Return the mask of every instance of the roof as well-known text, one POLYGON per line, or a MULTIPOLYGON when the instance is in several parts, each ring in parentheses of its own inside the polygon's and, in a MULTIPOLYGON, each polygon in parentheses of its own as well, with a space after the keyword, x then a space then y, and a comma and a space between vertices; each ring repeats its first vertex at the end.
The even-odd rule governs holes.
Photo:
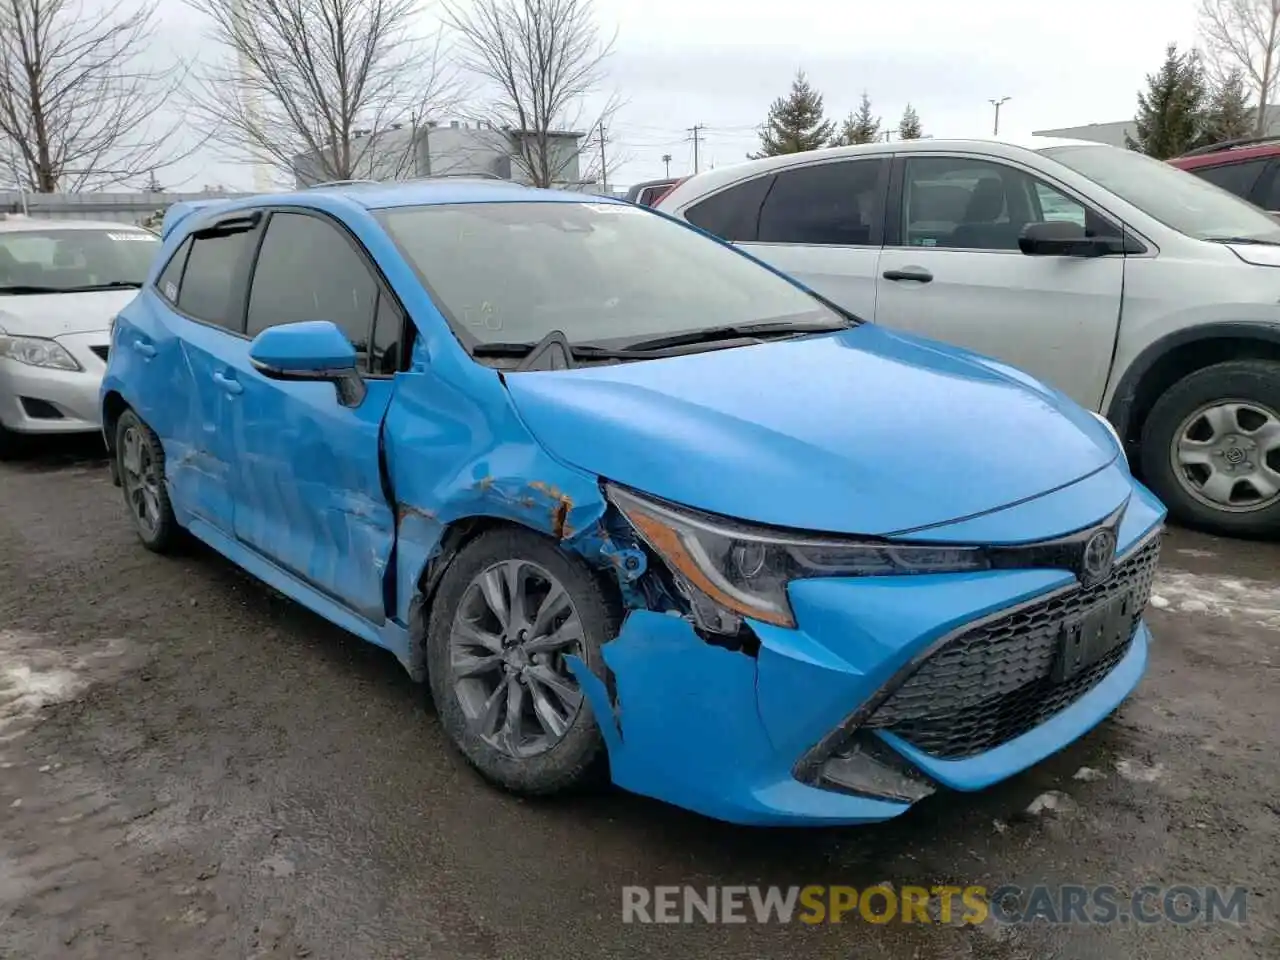
POLYGON ((212 214, 222 211, 229 213, 248 208, 276 205, 305 205, 306 200, 319 197, 339 198, 371 210, 458 203, 525 202, 624 203, 615 198, 561 190, 531 188, 510 181, 479 179, 446 178, 438 180, 405 181, 384 183, 368 182, 337 183, 275 194, 246 195, 219 200, 173 204, 166 212, 162 235, 167 238, 190 215, 198 211, 212 214))
POLYGON ((1169 159, 1170 163, 1182 169, 1190 170, 1272 157, 1280 154, 1280 137, 1265 137, 1230 141, 1191 151, 1179 157, 1169 159))
MULTIPOLYGON (((549 201, 586 201, 586 195, 567 191, 531 188, 511 181, 479 179, 448 178, 437 180, 425 180, 380 184, 367 184, 312 188, 300 194, 336 193, 369 209, 383 209, 395 207, 474 202, 549 201)), ((608 199, 591 197, 590 200, 608 199)))
POLYGON ((36 230, 47 231, 101 230, 148 232, 134 223, 126 222, 71 219, 41 218, 10 214, 0 214, 0 232, 11 232, 36 230))
POLYGON ((987 154, 1015 159, 1021 151, 1035 151, 1068 146, 1099 147, 1098 143, 1092 141, 1031 136, 1023 138, 977 138, 946 140, 934 139, 903 140, 829 148, 769 157, 718 167, 682 181, 667 198, 671 198, 690 185, 696 185, 695 193, 701 195, 707 191, 762 173, 799 164, 851 157, 946 151, 987 154))

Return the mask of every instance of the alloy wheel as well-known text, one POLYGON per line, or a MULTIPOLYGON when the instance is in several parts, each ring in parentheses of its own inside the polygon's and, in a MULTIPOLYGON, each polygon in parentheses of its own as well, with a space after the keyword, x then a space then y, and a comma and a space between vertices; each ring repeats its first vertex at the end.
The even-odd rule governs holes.
POLYGON ((524 759, 544 753, 561 741, 581 710, 583 695, 567 664, 567 655, 582 655, 583 627, 573 600, 558 579, 539 564, 513 558, 491 566, 475 576, 464 591, 450 631, 449 650, 454 692, 470 726, 482 740, 509 757, 524 759))
POLYGON ((161 523, 160 484, 156 459, 149 443, 139 426, 132 425, 126 428, 121 439, 120 465, 125 495, 135 522, 145 538, 154 538, 161 523))
POLYGON ((1231 512, 1248 512, 1264 509, 1280 500, 1280 414, 1268 407, 1254 402, 1234 400, 1217 402, 1203 406, 1186 418, 1175 433, 1169 452, 1175 475, 1182 486, 1193 498, 1215 509, 1231 512))

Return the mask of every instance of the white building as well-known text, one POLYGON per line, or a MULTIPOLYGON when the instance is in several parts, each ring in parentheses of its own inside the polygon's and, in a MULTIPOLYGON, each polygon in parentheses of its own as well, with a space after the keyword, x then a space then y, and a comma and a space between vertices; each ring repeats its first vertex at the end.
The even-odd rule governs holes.
MULTIPOLYGON (((519 161, 520 138, 532 138, 536 134, 496 128, 484 123, 471 124, 455 121, 443 125, 433 121, 415 131, 398 126, 374 134, 357 130, 352 146, 354 165, 359 179, 396 180, 435 176, 493 176, 528 184, 530 179, 519 161)), ((554 186, 571 189, 590 188, 581 179, 580 155, 585 134, 571 131, 550 131, 549 136, 554 186)), ((308 186, 327 178, 310 155, 299 155, 292 164, 298 187, 308 186)))
MULTIPOLYGON (((1126 136, 1136 139, 1135 122, 1131 119, 1119 121, 1087 124, 1083 126, 1032 131, 1034 136, 1054 137, 1085 140, 1120 147, 1127 146, 1126 136)), ((1271 136, 1280 136, 1280 107, 1270 105, 1267 109, 1266 135, 1271 136)))

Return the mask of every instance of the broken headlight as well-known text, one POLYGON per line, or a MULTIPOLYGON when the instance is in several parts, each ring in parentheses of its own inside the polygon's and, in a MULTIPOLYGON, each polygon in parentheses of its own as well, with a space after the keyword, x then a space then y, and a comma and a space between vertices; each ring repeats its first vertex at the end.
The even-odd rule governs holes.
POLYGON ((665 560, 692 604, 698 621, 708 629, 734 631, 741 616, 784 627, 796 626, 786 593, 790 581, 828 577, 848 577, 961 572, 990 569, 990 560, 980 548, 902 544, 881 541, 812 537, 738 522, 652 500, 613 485, 607 485, 607 495, 647 544, 665 560))

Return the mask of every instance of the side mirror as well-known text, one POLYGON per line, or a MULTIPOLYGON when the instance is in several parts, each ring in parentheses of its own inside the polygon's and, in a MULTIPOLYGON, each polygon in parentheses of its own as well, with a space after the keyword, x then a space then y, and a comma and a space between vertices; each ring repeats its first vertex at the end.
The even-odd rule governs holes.
POLYGON ((305 321, 270 327, 262 331, 251 343, 248 355, 254 368, 266 378, 284 381, 326 381, 335 384, 341 404, 357 407, 364 397, 365 387, 358 370, 358 358, 355 348, 339 327, 328 321, 305 321))
POLYGON ((1125 251, 1121 240, 1087 236, 1084 226, 1071 221, 1047 221, 1027 224, 1023 229, 1019 238, 1019 248, 1023 254, 1031 256, 1059 256, 1083 258, 1097 257, 1125 251))

